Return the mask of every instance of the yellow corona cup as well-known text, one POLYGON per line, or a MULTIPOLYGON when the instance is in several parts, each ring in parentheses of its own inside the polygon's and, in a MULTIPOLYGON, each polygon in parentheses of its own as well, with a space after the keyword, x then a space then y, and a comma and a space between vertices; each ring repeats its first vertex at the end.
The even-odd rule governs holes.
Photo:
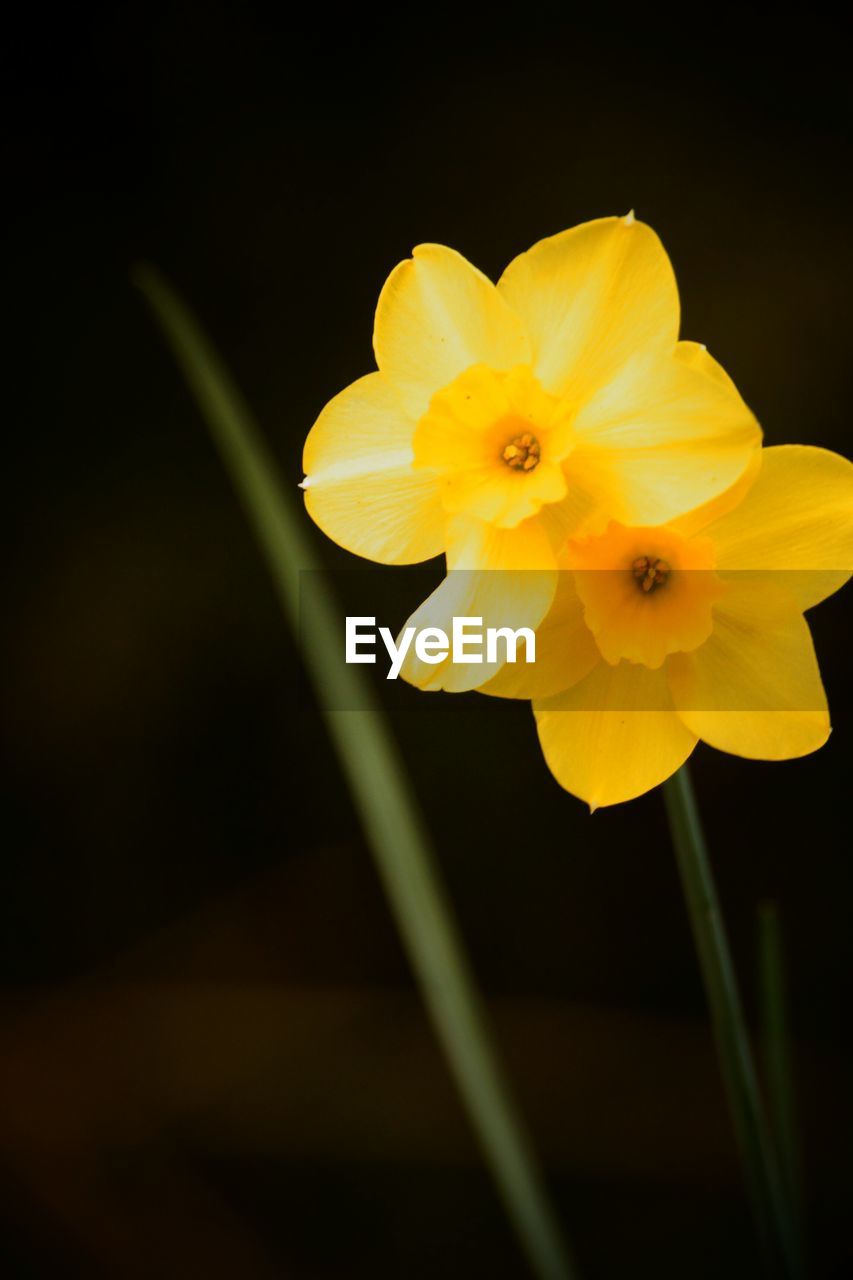
MULTIPOLYGON (((679 340, 679 299, 671 264, 655 232, 630 216, 592 221, 540 242, 511 262, 496 286, 452 249, 426 244, 393 270, 380 295, 375 321, 374 346, 378 369, 354 383, 327 404, 308 436, 304 453, 306 507, 313 519, 337 544, 376 562, 401 564, 422 561, 445 552, 451 574, 426 605, 429 622, 446 625, 454 614, 478 615, 488 623, 537 626, 549 610, 557 588, 560 550, 597 510, 627 525, 662 524, 724 492, 742 476, 760 446, 760 429, 732 383, 702 347, 679 340), (502 570, 500 591, 485 570, 502 570)), ((449 666, 428 672, 433 687, 472 688, 484 675, 449 666)))

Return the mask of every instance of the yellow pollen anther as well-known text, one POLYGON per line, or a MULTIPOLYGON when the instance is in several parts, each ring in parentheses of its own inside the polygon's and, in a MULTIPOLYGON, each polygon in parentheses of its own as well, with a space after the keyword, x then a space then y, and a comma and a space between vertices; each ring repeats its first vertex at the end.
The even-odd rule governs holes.
POLYGON ((541 447, 535 436, 530 431, 521 435, 514 437, 504 449, 501 456, 506 465, 512 469, 530 472, 538 465, 541 455, 541 447))
POLYGON ((660 557, 640 556, 632 562, 632 574, 644 593, 649 593, 665 583, 670 572, 670 565, 660 557))

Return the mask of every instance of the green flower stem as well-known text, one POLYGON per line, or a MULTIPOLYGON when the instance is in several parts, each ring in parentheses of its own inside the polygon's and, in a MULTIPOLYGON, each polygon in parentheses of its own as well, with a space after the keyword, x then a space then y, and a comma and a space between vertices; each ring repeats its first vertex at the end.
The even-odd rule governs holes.
POLYGON ((774 901, 760 904, 758 915, 758 949, 759 991, 762 1031, 763 1059, 770 1119, 779 1152, 786 1188, 792 1207, 792 1223, 798 1254, 802 1256, 803 1236, 802 1186, 797 1128, 792 1044, 789 1023, 782 931, 778 906, 774 901))
POLYGON ((690 777, 686 764, 662 786, 692 930, 711 1013, 715 1041, 740 1156, 756 1219, 762 1248, 772 1272, 789 1278, 801 1275, 785 1190, 764 1112, 735 973, 690 777))
MULTIPOLYGON (((577 1275, 548 1199, 541 1170, 501 1069, 417 805, 380 708, 357 669, 340 662, 341 627, 332 599, 316 572, 310 613, 302 618, 303 659, 363 826, 402 938, 435 1029, 502 1199, 534 1274, 542 1280, 570 1280, 577 1275)), ((280 484, 274 463, 242 397, 189 311, 158 272, 143 266, 134 272, 134 281, 147 299, 196 399, 254 531, 295 638, 300 636, 299 572, 320 569, 306 532, 303 509, 280 484)))

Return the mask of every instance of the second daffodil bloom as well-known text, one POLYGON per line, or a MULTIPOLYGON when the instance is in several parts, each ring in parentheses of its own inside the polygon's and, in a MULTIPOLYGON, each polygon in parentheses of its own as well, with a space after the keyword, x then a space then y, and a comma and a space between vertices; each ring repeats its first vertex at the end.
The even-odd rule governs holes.
POLYGON ((803 613, 839 588, 853 571, 853 465, 839 455, 810 446, 769 447, 733 491, 670 523, 639 527, 612 520, 603 531, 568 540, 561 559, 563 571, 554 604, 538 632, 535 666, 507 665, 483 690, 501 696, 532 697, 540 741, 549 767, 562 786, 595 808, 628 800, 663 782, 686 760, 699 740, 742 757, 776 760, 800 757, 821 747, 830 733, 829 715, 809 629, 803 613))
MULTIPOLYGON (((629 216, 589 222, 542 241, 510 263, 496 286, 452 248, 423 244, 391 273, 378 301, 373 338, 378 370, 356 381, 327 404, 308 436, 304 453, 306 508, 318 525, 340 546, 377 562, 399 564, 419 562, 446 552, 448 576, 412 622, 448 627, 452 615, 482 616, 486 625, 537 626, 548 611, 557 588, 557 551, 596 508, 628 526, 668 521, 725 491, 744 473, 760 444, 759 426, 729 379, 703 348, 679 340, 679 300, 671 263, 653 230, 629 216)), ((483 681, 483 670, 449 664, 422 674, 432 688, 468 689, 483 681)))

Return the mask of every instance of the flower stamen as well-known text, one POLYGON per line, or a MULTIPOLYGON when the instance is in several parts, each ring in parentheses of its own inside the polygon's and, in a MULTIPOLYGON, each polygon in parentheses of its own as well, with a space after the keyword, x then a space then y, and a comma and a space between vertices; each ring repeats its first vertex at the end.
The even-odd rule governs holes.
POLYGON ((513 438, 503 450, 501 455, 502 459, 509 468, 526 472, 532 471, 539 463, 541 456, 541 446, 535 436, 530 431, 513 438))
POLYGON ((644 593, 649 593, 664 584, 667 580, 671 567, 666 561, 659 557, 641 556, 634 560, 632 564, 632 572, 633 576, 644 593))

